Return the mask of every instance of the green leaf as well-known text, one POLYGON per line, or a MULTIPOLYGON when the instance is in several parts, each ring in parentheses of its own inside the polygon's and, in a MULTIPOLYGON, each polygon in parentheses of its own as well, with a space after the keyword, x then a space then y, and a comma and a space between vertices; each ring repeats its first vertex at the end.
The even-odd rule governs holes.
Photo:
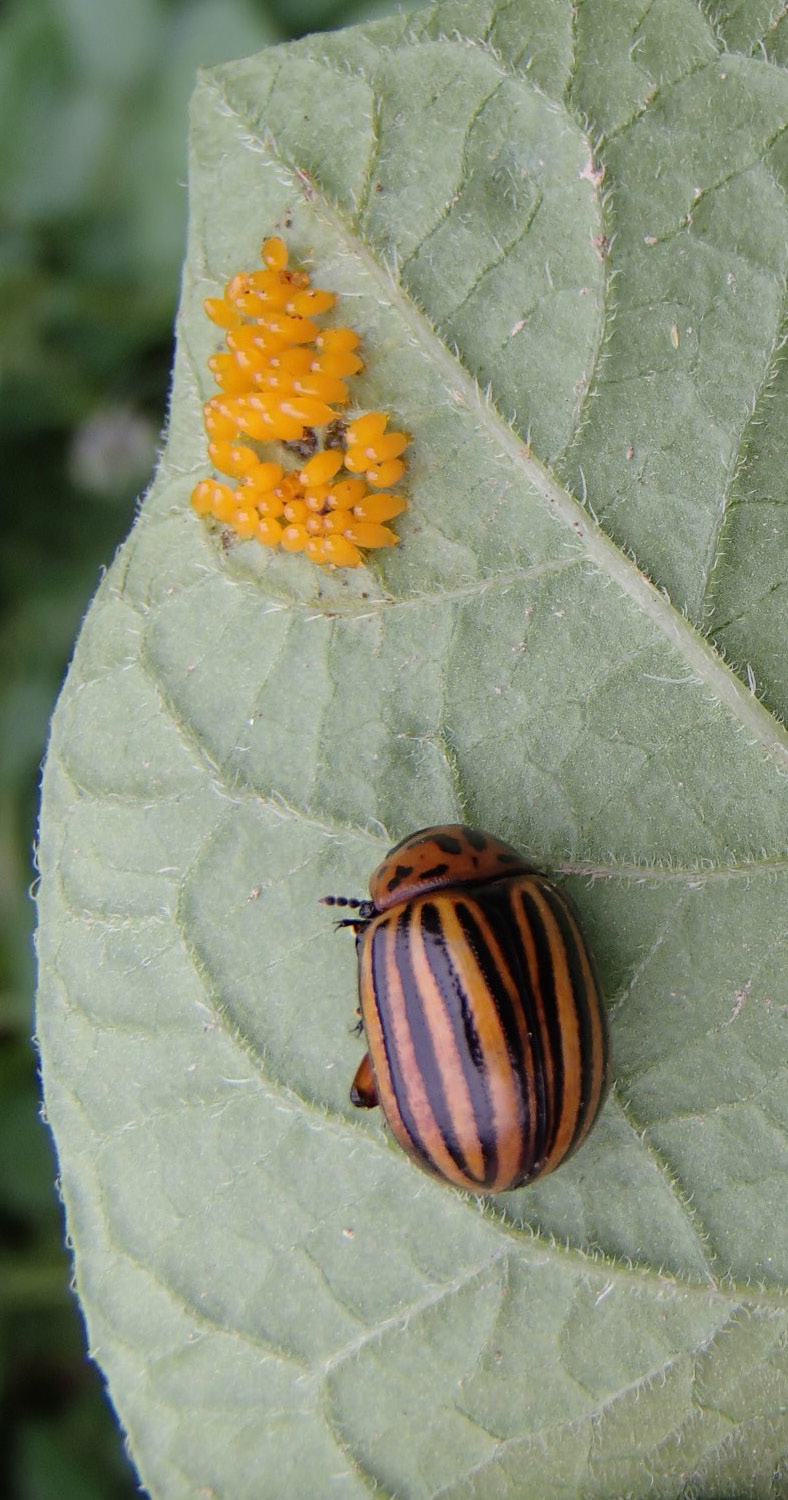
POLYGON ((788 737, 778 715, 785 689, 779 603, 785 485, 786 75, 735 5, 709 19, 691 1, 553 4, 444 4, 417 16, 305 41, 205 75, 194 99, 190 233, 168 447, 155 485, 85 624, 53 725, 42 816, 39 1029, 46 1091, 88 1329, 145 1483, 157 1497, 441 1496, 443 1500, 634 1496, 780 1496, 788 1464, 788 1091, 786 872, 788 737), (567 884, 583 914, 610 1007, 616 1085, 591 1141, 552 1178, 483 1206, 421 1175, 346 1095, 362 1047, 352 1033, 355 954, 316 902, 324 892, 358 894, 389 843, 422 824, 462 819, 515 842, 567 884), (189 489, 207 467, 200 419, 215 336, 200 306, 278 224, 363 337, 367 367, 353 391, 360 409, 383 405, 414 435, 401 547, 357 572, 329 574, 247 543, 225 550, 189 509, 189 489))

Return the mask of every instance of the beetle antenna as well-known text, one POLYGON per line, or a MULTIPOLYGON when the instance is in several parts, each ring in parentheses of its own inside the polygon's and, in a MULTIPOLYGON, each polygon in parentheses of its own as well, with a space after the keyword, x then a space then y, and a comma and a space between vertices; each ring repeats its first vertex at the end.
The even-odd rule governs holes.
POLYGON ((356 927, 365 925, 376 913, 376 907, 370 899, 351 898, 338 896, 325 896, 320 899, 322 904, 350 908, 357 912, 357 917, 343 920, 336 923, 336 927, 345 926, 351 926, 356 927))

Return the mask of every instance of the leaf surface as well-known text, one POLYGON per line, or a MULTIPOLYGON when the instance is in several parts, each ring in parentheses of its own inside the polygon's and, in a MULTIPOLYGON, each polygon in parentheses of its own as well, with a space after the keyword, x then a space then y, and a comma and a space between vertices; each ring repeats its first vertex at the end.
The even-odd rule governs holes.
POLYGON ((644 7, 456 4, 279 49, 205 75, 193 102, 190 232, 168 446, 155 486, 90 611, 53 724, 42 817, 39 1029, 46 1090, 87 1326, 145 1483, 156 1497, 443 1497, 776 1496, 785 1492, 788 1305, 786 863, 788 745, 779 598, 785 577, 784 358, 788 81, 774 49, 755 45, 758 6, 730 7, 729 30, 685 0, 644 7), (610 1007, 616 1085, 591 1141, 552 1178, 482 1206, 422 1176, 346 1096, 361 1047, 352 1034, 355 955, 316 902, 326 892, 359 894, 388 845, 422 824, 460 820, 491 829, 558 874, 581 909, 610 1007), (368 569, 331 575, 247 544, 224 550, 189 509, 189 489, 206 467, 200 420, 214 340, 201 300, 258 257, 261 237, 284 222, 293 260, 308 263, 364 338, 366 367, 353 392, 361 409, 383 405, 414 435, 401 547, 368 569))

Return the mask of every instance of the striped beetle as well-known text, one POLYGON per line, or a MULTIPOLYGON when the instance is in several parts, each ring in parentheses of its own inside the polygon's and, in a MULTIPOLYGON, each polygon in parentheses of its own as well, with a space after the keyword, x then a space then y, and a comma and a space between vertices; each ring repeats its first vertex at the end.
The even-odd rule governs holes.
POLYGON ((487 834, 458 824, 422 829, 396 844, 370 878, 371 900, 327 896, 324 903, 355 908, 357 914, 336 924, 355 930, 359 964, 360 1017, 368 1048, 356 1073, 350 1096, 355 1105, 369 1109, 379 1104, 397 1141, 421 1168, 469 1191, 491 1193, 516 1188, 555 1169, 584 1139, 601 1108, 607 1085, 607 1028, 594 971, 572 904, 564 894, 510 846, 487 834))

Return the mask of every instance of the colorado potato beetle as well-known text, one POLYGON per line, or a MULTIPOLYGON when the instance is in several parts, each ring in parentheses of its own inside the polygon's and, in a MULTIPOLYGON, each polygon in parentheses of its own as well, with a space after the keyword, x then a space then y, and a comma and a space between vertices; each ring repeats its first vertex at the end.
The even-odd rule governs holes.
POLYGON ((607 1027, 594 970, 574 909, 566 895, 511 847, 488 834, 456 824, 420 829, 392 848, 370 879, 370 901, 328 896, 325 903, 355 908, 355 915, 338 923, 355 930, 359 965, 360 1017, 368 1049, 357 1071, 349 1097, 357 1107, 380 1107, 396 1140, 420 1167, 460 1187, 480 1194, 514 1189, 554 1170, 585 1138, 600 1110, 606 1092, 608 1057, 607 1027))

